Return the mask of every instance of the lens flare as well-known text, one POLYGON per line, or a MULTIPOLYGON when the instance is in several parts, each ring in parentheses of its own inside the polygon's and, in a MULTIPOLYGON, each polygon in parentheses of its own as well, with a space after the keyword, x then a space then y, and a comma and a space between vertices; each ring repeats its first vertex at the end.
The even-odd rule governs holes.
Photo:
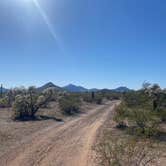
POLYGON ((36 7, 38 11, 42 17, 50 32, 53 38, 57 41, 57 36, 51 23, 47 15, 39 3, 38 0, 33 0, 33 2, 36 7))

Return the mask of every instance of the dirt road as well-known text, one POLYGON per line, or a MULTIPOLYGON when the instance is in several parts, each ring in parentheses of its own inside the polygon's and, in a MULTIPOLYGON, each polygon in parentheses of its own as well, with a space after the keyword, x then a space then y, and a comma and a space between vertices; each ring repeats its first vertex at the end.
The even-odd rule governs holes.
POLYGON ((96 135, 98 130, 106 120, 108 116, 111 112, 115 106, 116 102, 110 102, 106 104, 99 106, 93 110, 89 110, 87 114, 82 114, 81 116, 65 122, 63 123, 56 124, 40 131, 36 133, 31 136, 27 137, 27 140, 23 142, 19 147, 15 148, 9 153, 0 158, 0 165, 3 166, 62 166, 90 166, 94 165, 92 158, 92 146, 96 138, 96 135))

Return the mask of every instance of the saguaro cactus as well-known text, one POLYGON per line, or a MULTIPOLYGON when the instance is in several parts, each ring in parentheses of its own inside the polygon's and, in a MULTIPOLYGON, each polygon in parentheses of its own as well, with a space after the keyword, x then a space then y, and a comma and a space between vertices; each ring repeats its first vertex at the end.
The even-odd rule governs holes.
POLYGON ((0 92, 0 96, 2 99, 3 89, 3 85, 1 83, 0 92))
POLYGON ((91 95, 91 96, 94 101, 95 97, 95 92, 92 92, 91 95))

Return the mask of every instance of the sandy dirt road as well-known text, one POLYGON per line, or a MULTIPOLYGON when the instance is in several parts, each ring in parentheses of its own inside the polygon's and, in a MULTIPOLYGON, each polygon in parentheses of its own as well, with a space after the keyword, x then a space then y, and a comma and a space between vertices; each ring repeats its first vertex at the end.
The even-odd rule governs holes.
POLYGON ((109 102, 104 105, 99 106, 93 110, 89 110, 87 114, 83 114, 78 117, 60 124, 56 124, 40 131, 28 137, 29 138, 18 147, 13 150, 9 153, 0 158, 0 165, 3 166, 63 166, 91 166, 95 165, 92 159, 92 147, 94 143, 96 138, 97 132, 102 125, 107 119, 108 116, 112 111, 117 102, 109 102))

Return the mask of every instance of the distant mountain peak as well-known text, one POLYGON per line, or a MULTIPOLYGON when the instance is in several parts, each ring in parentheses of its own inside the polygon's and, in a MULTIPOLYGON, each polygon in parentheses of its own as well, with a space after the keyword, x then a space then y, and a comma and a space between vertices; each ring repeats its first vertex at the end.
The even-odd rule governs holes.
POLYGON ((79 86, 72 84, 68 84, 68 85, 63 87, 63 89, 67 90, 65 91, 74 92, 92 92, 92 91, 96 92, 99 90, 95 88, 91 89, 84 88, 83 86, 79 86))
POLYGON ((64 89, 71 92, 85 92, 89 90, 81 86, 77 86, 73 84, 68 84, 68 85, 63 87, 63 89, 64 89))
POLYGON ((120 86, 122 87, 119 87, 115 89, 113 89, 113 91, 120 92, 127 92, 132 90, 130 89, 125 86, 120 86))
POLYGON ((73 87, 80 87, 78 86, 73 84, 69 84, 63 87, 70 87, 68 86, 73 87))
POLYGON ((45 84, 45 86, 49 86, 52 87, 57 86, 51 82, 49 82, 45 84))
POLYGON ((57 86, 53 83, 51 82, 49 82, 47 83, 42 86, 36 89, 40 92, 43 92, 41 91, 45 90, 49 88, 53 88, 58 91, 63 91, 63 89, 61 87, 57 86))

